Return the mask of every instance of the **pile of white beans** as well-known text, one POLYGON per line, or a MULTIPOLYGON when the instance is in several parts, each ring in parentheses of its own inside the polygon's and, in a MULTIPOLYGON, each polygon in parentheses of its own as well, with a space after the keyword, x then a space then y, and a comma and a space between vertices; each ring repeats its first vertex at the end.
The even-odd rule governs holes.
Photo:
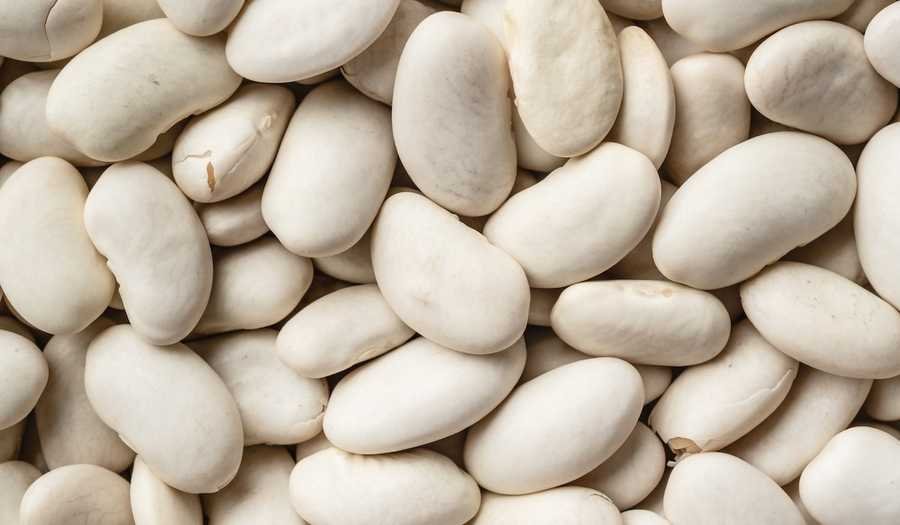
POLYGON ((900 144, 900 3, 880 0, 352 0, 0 0, 0 361, 0 525, 900 525, 900 144))

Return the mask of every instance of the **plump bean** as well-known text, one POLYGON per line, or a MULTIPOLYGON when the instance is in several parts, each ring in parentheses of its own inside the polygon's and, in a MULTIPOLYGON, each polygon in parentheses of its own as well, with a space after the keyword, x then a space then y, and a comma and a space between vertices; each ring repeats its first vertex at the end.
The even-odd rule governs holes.
POLYGON ((135 458, 132 470, 130 485, 130 502, 136 525, 166 524, 175 525, 203 525, 203 519, 200 500, 197 495, 184 493, 167 485, 154 474, 139 456, 135 458))
POLYGON ((587 153, 603 140, 615 122, 623 94, 623 76, 616 35, 602 6, 593 0, 576 0, 563 4, 547 0, 521 0, 507 3, 505 9, 506 44, 516 103, 525 126, 541 148, 556 156, 571 157, 587 153), (566 53, 567 60, 557 60, 558 53, 566 53))
POLYGON ((273 162, 280 142, 296 105, 294 95, 282 86, 248 84, 238 90, 229 100, 212 110, 192 119, 178 137, 174 145, 172 170, 177 184, 188 197, 197 202, 217 202, 239 194, 263 177, 273 162))
POLYGON ((348 249, 360 240, 372 223, 387 192, 396 162, 396 154, 391 137, 391 113, 386 107, 360 94, 344 81, 333 81, 315 88, 303 101, 291 119, 265 186, 262 202, 263 218, 282 244, 292 252, 309 257, 334 255, 348 249))
POLYGON ((459 221, 456 217, 425 198, 413 193, 399 193, 387 199, 383 205, 373 231, 372 248, 373 267, 381 290, 389 305, 408 326, 425 337, 441 345, 464 352, 482 354, 500 351, 512 345, 523 333, 527 320, 530 295, 526 276, 515 260, 459 221))
POLYGON ((289 481, 294 463, 289 453, 281 447, 255 446, 245 448, 241 466, 234 480, 222 490, 203 497, 204 506, 210 521, 210 525, 242 525, 248 523, 269 523, 283 525, 307 525, 292 506, 289 491, 289 481))
POLYGON ((271 325, 283 319, 293 311, 310 286, 313 270, 311 261, 290 252, 273 237, 268 236, 247 244, 217 251, 213 264, 214 269, 213 282, 209 302, 194 331, 199 334, 216 334, 240 329, 249 330, 271 325), (265 268, 266 272, 260 272, 259 268, 265 268))
POLYGON ((541 288, 555 288, 579 282, 605 271, 631 251, 641 240, 652 224, 658 209, 660 194, 660 182, 652 163, 642 154, 618 143, 603 144, 584 157, 574 158, 537 184, 513 196, 490 217, 484 231, 489 241, 511 255, 524 269, 531 286, 541 288), (602 236, 596 235, 597 230, 607 232, 602 236), (560 202, 568 203, 564 209, 560 209, 560 202))
POLYGON ((749 322, 744 321, 736 325, 726 348, 712 360, 689 368, 676 378, 654 407, 649 419, 650 425, 675 453, 691 453, 720 450, 749 432, 774 412, 785 398, 798 372, 797 361, 780 352, 766 341, 749 322))
POLYGON ((782 351, 811 366, 833 374, 855 378, 883 379, 900 374, 900 356, 896 350, 900 345, 900 314, 886 302, 860 286, 830 271, 802 263, 778 262, 741 286, 741 296, 746 314, 764 337, 782 351))
POLYGON ((864 142, 889 121, 897 108, 897 88, 878 75, 866 58, 862 35, 851 28, 830 21, 813 21, 794 25, 781 30, 765 40, 750 56, 745 77, 745 88, 752 105, 765 116, 780 123, 823 136, 839 144, 855 144, 864 142))
POLYGON ((275 352, 276 331, 268 329, 235 332, 194 342, 189 345, 203 357, 228 387, 238 406, 243 424, 245 445, 266 444, 291 444, 310 439, 321 431, 325 407, 328 402, 328 387, 324 380, 310 379, 296 375, 279 361, 275 352))
POLYGON ((636 423, 643 403, 643 390, 639 374, 627 362, 611 358, 596 358, 574 362, 552 370, 516 388, 497 409, 470 429, 465 446, 465 463, 468 470, 483 488, 502 494, 523 494, 551 488, 566 483, 586 474, 608 459, 626 440, 636 423), (597 410, 598 404, 603 404, 606 410, 597 410), (549 446, 553 453, 545 454, 549 446))
POLYGON ((477 516, 469 525, 513 525, 525 523, 532 525, 550 525, 558 523, 560 516, 566 516, 568 525, 622 525, 622 520, 617 509, 607 497, 592 489, 581 487, 562 487, 526 495, 512 496, 483 492, 482 504, 477 516))
POLYGON ((896 467, 900 462, 900 441, 886 433, 875 429, 861 427, 846 430, 833 437, 822 451, 804 470, 800 480, 800 494, 803 502, 810 514, 823 525, 835 525, 843 523, 863 523, 875 525, 888 525, 896 522, 896 518, 900 513, 900 501, 896 496, 896 488, 900 483, 900 472, 896 467))
POLYGON ((672 65, 671 72, 675 96, 675 118, 671 141, 664 167, 666 175, 676 184, 681 185, 698 170, 725 150, 748 139, 750 124, 751 108, 744 89, 744 66, 736 59, 726 54, 698 53, 681 59, 672 65))
POLYGON ((868 143, 861 154, 857 168, 859 183, 859 190, 854 211, 854 228, 861 265, 869 282, 877 293, 896 308, 900 305, 900 277, 893 269, 900 258, 900 239, 890 233, 900 226, 900 219, 894 211, 893 203, 900 194, 900 179, 893 176, 896 172, 896 166, 900 165, 900 123, 894 123, 882 129, 868 143))
POLYGON ((274 0, 257 0, 248 3, 229 31, 227 49, 228 62, 242 77, 261 82, 288 82, 309 78, 336 68, 363 52, 387 28, 401 0, 388 0, 373 2, 366 0, 342 0, 323 3, 314 1, 274 0))
POLYGON ((727 448, 726 452, 740 458, 754 466, 780 485, 784 485, 799 476, 803 469, 822 449, 833 436, 848 426, 864 402, 872 384, 871 380, 847 378, 833 375, 808 367, 802 366, 787 396, 774 413, 748 434, 727 448))
POLYGON ((401 321, 387 303, 375 284, 346 287, 314 301, 301 310, 284 325, 278 335, 277 352, 281 361, 303 376, 317 378, 324 377, 344 370, 358 363, 378 356, 400 345, 415 333, 401 321), (348 330, 351 325, 354 329, 348 330))
POLYGON ((92 243, 83 218, 89 191, 79 172, 62 159, 43 157, 22 165, 7 181, 0 192, 0 245, 16 248, 3 250, 0 260, 0 283, 8 300, 19 314, 40 330, 55 334, 73 333, 82 330, 99 316, 109 303, 115 288, 115 278, 92 243), (65 267, 61 269, 59 261, 65 261, 65 267))
POLYGON ((511 105, 508 95, 510 81, 503 49, 490 31, 477 22, 457 13, 441 12, 430 16, 419 24, 408 40, 399 61, 393 95, 392 117, 394 138, 401 161, 418 188, 432 200, 451 211, 469 216, 480 216, 492 212, 508 197, 516 175, 516 151, 511 130, 511 105), (426 112, 432 116, 424 121, 421 116, 426 112))
POLYGON ((35 409, 36 421, 42 452, 50 469, 73 464, 94 464, 115 472, 126 470, 134 458, 134 454, 97 415, 88 400, 84 383, 86 355, 89 344, 99 333, 113 325, 108 319, 100 318, 82 331, 75 334, 54 336, 46 345, 44 354, 49 366, 49 382, 35 409))
POLYGON ((852 164, 840 149, 823 139, 802 133, 782 132, 758 136, 726 150, 699 170, 675 193, 663 212, 653 238, 653 258, 660 271, 670 279, 702 289, 721 288, 744 280, 798 246, 806 244, 834 227, 850 209, 856 190, 856 181, 852 164))
POLYGON ((341 449, 356 453, 371 454, 392 452, 411 448, 438 440, 464 430, 486 416, 512 391, 522 373, 526 356, 524 340, 520 340, 504 351, 486 355, 470 355, 445 348, 423 338, 417 338, 362 366, 342 378, 335 387, 325 413, 324 431, 330 442, 341 449), (454 403, 435 407, 433 400, 452 398, 454 403), (391 389, 381 389, 380 385, 391 385, 391 389))
POLYGON ((0 429, 6 429, 22 421, 36 405, 47 384, 49 375, 47 361, 35 344, 24 337, 5 330, 0 330, 0 375, 4 385, 4 394, 0 399, 0 429))
POLYGON ((164 347, 148 344, 127 324, 106 329, 90 343, 87 355, 85 374, 85 386, 88 398, 98 416, 141 456, 151 470, 166 484, 184 492, 205 493, 218 491, 232 480, 238 468, 244 443, 240 412, 226 385, 198 355, 180 343, 164 347))
POLYGON ((131 323, 137 332, 154 344, 169 344, 179 341, 194 328, 208 304, 213 280, 213 266, 210 247, 203 226, 187 199, 173 182, 160 172, 143 163, 120 163, 106 170, 92 189, 84 206, 84 222, 88 235, 98 251, 108 259, 107 264, 119 283, 119 291, 131 323), (168 257, 158 258, 161 253, 170 253, 168 257), (141 242, 128 242, 137 238, 141 242))
POLYGON ((481 499, 478 487, 474 480, 447 458, 429 450, 419 449, 391 454, 367 456, 354 455, 335 448, 327 448, 301 460, 291 473, 290 482, 291 501, 302 518, 318 525, 357 525, 370 524, 374 516, 380 521, 397 525, 462 525, 476 514, 481 499), (418 504, 410 505, 411 500, 418 504))
POLYGON ((731 325, 727 310, 717 298, 709 293, 662 281, 613 280, 579 283, 564 290, 553 308, 551 316, 554 331, 565 341, 582 352, 596 356, 619 357, 633 363, 672 366, 687 366, 707 361, 719 353, 728 341, 731 325))
POLYGON ((45 474, 32 483, 22 498, 20 509, 20 522, 24 525, 66 525, 74 523, 89 523, 96 522, 91 516, 102 517, 103 525, 133 525, 134 521, 130 504, 129 483, 115 473, 94 465, 71 465, 55 469, 45 474))
POLYGON ((25 74, 16 79, 3 89, 0 100, 4 110, 0 115, 0 153, 10 158, 25 162, 44 156, 59 157, 77 166, 96 166, 103 163, 87 157, 50 130, 46 118, 45 108, 48 92, 59 71, 59 70, 38 71, 25 74))
POLYGON ((616 121, 607 138, 611 142, 621 143, 645 154, 658 170, 668 152, 676 119, 676 101, 672 78, 662 53, 649 35, 641 28, 632 25, 618 34, 618 43, 623 71, 623 99, 616 121))
POLYGON ((713 452, 691 455, 678 462, 672 472, 665 491, 665 516, 675 524, 710 525, 728 523, 739 525, 754 525, 762 523, 777 523, 787 525, 805 525, 805 521, 791 500, 779 486, 764 474, 738 458, 727 454, 713 452))
POLYGON ((749 5, 741 2, 721 4, 714 0, 662 0, 662 7, 666 22, 679 33, 703 46, 710 51, 727 51, 739 49, 753 43, 780 28, 806 20, 827 18, 838 15, 849 7, 853 0, 762 0, 749 5))
POLYGON ((230 96, 240 84, 240 78, 229 67, 225 60, 224 39, 216 37, 202 39, 183 34, 164 18, 132 25, 96 43, 68 63, 59 74, 50 89, 47 99, 47 118, 50 128, 86 155, 97 160, 116 161, 127 159, 149 148, 161 134, 189 115, 199 113, 218 105, 230 96), (120 107, 129 107, 131 111, 120 111, 120 107))

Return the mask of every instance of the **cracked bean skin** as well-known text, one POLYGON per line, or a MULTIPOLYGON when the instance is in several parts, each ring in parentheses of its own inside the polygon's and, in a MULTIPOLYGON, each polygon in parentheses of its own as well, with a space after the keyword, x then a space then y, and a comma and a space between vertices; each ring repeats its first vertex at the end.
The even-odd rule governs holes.
POLYGON ((805 467, 822 449, 833 436, 848 426, 863 404, 872 385, 872 380, 840 377, 802 365, 798 374, 787 396, 776 411, 748 434, 728 447, 725 451, 747 461, 782 486, 797 478, 805 467))
POLYGON ((293 93, 281 86, 248 84, 239 89, 230 99, 214 109, 192 119, 178 136, 172 154, 172 170, 178 187, 192 200, 203 203, 218 202, 240 194, 264 176, 274 160, 280 142, 296 106, 293 93))
POLYGON ((650 415, 649 424, 676 454, 691 453, 720 450, 748 433, 774 412, 786 397, 797 374, 799 366, 796 360, 782 353, 766 341, 747 320, 736 324, 724 350, 712 360, 689 368, 676 378, 658 401, 650 415))

